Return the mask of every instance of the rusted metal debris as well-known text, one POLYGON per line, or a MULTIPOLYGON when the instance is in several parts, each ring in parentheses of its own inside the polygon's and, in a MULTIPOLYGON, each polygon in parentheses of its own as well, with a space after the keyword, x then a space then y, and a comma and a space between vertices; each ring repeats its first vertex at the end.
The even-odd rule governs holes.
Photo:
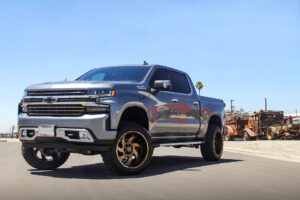
POLYGON ((260 111, 251 116, 247 119, 243 119, 235 115, 231 117, 231 120, 227 121, 226 124, 225 139, 231 141, 229 140, 234 140, 235 137, 243 138, 245 140, 266 139, 270 140, 279 139, 294 139, 300 136, 300 124, 291 124, 291 120, 284 119, 284 111, 260 111))

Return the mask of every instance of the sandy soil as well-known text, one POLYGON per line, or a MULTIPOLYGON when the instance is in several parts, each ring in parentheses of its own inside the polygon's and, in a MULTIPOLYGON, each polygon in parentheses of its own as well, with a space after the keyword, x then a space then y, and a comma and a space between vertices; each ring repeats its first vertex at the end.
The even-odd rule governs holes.
POLYGON ((252 155, 269 158, 289 161, 298 162, 300 163, 300 142, 299 140, 285 141, 280 140, 272 141, 266 141, 262 140, 260 141, 235 141, 225 142, 225 151, 235 152, 236 153, 252 155))
POLYGON ((13 138, 14 139, 10 138, 0 138, 0 142, 19 142, 19 139, 13 138))

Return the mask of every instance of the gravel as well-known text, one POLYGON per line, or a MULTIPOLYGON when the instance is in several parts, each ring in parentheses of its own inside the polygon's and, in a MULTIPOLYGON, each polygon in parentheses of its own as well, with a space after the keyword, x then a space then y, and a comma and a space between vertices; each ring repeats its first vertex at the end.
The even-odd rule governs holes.
POLYGON ((262 140, 258 141, 231 141, 225 142, 225 151, 228 151, 243 154, 254 155, 256 156, 269 158, 288 161, 296 162, 300 162, 300 141, 287 141, 279 140, 273 141, 262 140))

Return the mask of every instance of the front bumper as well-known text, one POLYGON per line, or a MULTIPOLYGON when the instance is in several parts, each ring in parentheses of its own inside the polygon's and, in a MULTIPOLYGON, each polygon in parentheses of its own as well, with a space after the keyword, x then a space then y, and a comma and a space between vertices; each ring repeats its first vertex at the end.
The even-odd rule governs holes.
MULTIPOLYGON (((38 130, 39 125, 55 125, 55 136, 53 137, 58 137, 70 141, 61 132, 61 130, 85 130, 94 138, 91 140, 88 142, 95 143, 101 141, 111 141, 115 139, 117 131, 113 130, 106 130, 106 122, 109 118, 109 114, 85 115, 78 117, 55 117, 33 116, 29 116, 26 114, 20 114, 18 117, 19 131, 23 129, 30 128, 34 130, 38 130)), ((39 136, 31 137, 33 138, 24 137, 23 138, 20 133, 20 140, 23 141, 34 140, 39 138, 39 136)), ((70 142, 76 142, 75 140, 70 142)), ((82 142, 81 140, 77 142, 82 142)))

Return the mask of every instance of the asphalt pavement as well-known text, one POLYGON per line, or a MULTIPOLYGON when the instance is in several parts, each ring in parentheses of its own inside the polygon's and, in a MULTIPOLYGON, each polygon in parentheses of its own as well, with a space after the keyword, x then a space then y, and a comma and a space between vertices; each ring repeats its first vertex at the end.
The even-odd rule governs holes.
POLYGON ((300 200, 300 163, 296 163, 227 152, 225 151, 223 158, 220 162, 205 162, 201 157, 199 149, 182 148, 176 149, 171 147, 155 149, 151 165, 141 174, 137 176, 125 177, 114 176, 103 164, 100 156, 87 156, 72 154, 67 162, 59 169, 52 171, 42 171, 31 168, 23 159, 21 153, 21 144, 0 142, 0 200, 16 199, 25 200, 70 199, 74 200, 78 199, 83 200, 95 199, 100 200, 152 200, 157 199, 166 200, 203 199, 207 200, 226 199, 231 200, 240 199, 245 200, 249 199, 296 200, 300 200))

